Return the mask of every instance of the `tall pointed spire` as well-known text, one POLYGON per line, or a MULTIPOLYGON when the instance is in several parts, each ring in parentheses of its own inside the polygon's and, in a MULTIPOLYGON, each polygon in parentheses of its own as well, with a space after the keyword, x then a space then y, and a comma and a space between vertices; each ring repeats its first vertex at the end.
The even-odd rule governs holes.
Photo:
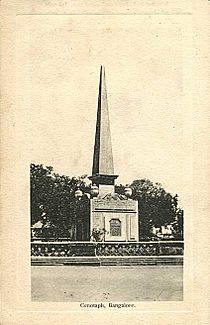
POLYGON ((92 175, 99 174, 107 174, 111 175, 114 174, 114 169, 112 151, 111 138, 109 117, 106 86, 105 73, 105 68, 101 65, 100 75, 98 101, 97 120, 96 124, 95 143, 93 161, 92 175))
POLYGON ((114 168, 112 150, 111 137, 109 117, 108 106, 106 85, 105 74, 105 68, 101 65, 100 72, 99 91, 98 98, 97 119, 96 123, 95 142, 93 159, 92 174, 90 178, 95 183, 98 185, 102 184, 105 185, 114 185, 114 181, 117 176, 118 175, 114 175, 114 168))

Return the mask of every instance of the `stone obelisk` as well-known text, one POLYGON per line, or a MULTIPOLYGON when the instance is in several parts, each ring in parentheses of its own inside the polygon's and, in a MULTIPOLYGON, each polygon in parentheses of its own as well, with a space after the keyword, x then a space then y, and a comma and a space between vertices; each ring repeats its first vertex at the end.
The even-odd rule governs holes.
POLYGON ((90 231, 91 237, 98 237, 94 240, 115 241, 138 241, 138 202, 129 198, 126 194, 122 196, 115 192, 115 179, 119 176, 114 174, 114 168, 112 151, 110 127, 105 74, 105 70, 103 66, 101 66, 100 71, 99 90, 98 99, 97 116, 95 136, 95 141, 93 159, 92 176, 89 177, 92 181, 90 205, 90 231), (100 233, 101 238, 95 235, 100 233))
POLYGON ((95 141, 93 158, 92 175, 90 178, 93 184, 96 184, 99 188, 99 196, 104 195, 110 193, 110 194, 114 193, 114 185, 115 179, 119 176, 114 174, 114 167, 112 151, 111 136, 109 116, 108 106, 106 85, 105 74, 105 68, 101 65, 100 72, 99 88, 98 99, 97 116, 95 136, 95 141))

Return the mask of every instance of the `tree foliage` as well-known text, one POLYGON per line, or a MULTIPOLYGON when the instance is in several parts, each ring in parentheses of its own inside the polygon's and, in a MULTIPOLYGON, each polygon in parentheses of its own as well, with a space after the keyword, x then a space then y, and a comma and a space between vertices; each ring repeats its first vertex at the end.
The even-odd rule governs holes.
MULTIPOLYGON (((174 232, 174 237, 178 239, 182 239, 183 233, 183 212, 178 206, 178 195, 173 196, 173 195, 165 191, 163 187, 158 183, 154 183, 147 179, 143 179, 139 180, 135 180, 131 183, 131 187, 133 191, 132 198, 138 201, 139 213, 139 223, 140 239, 148 239, 154 236, 152 232, 153 227, 158 228, 166 225, 173 224, 174 232)), ((116 191, 120 194, 122 194, 125 186, 121 185, 116 188, 116 191)))
POLYGON ((44 225, 43 233, 45 233, 54 237, 67 237, 71 236, 70 232, 73 228, 74 216, 73 217, 74 209, 73 203, 75 202, 74 193, 78 185, 84 192, 89 190, 84 180, 86 175, 77 178, 73 177, 71 178, 67 176, 54 173, 53 167, 40 165, 30 164, 31 206, 31 225, 34 225, 37 221, 41 221, 44 225))
POLYGON ((170 224, 172 224, 176 219, 178 203, 178 195, 173 196, 165 191, 159 183, 153 184, 149 179, 144 179, 142 180, 136 180, 132 182, 131 186, 133 190, 133 198, 138 200, 139 206, 140 233, 141 237, 151 237, 151 233, 152 227, 156 227, 156 228, 170 224))

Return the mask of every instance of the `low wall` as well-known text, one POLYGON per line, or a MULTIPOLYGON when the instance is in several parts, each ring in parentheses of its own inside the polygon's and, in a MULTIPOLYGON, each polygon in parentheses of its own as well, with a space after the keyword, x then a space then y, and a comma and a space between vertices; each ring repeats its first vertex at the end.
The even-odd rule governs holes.
POLYGON ((137 242, 133 243, 127 242, 120 242, 116 243, 110 242, 44 242, 39 241, 31 243, 31 249, 32 265, 77 265, 81 264, 92 265, 145 265, 172 264, 183 264, 184 242, 180 241, 143 242, 137 242))

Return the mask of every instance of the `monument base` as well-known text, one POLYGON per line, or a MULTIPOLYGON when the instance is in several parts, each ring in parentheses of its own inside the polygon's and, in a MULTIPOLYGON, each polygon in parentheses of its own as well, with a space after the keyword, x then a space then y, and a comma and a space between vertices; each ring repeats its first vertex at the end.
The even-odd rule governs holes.
POLYGON ((90 227, 92 236, 91 237, 92 240, 113 241, 117 242, 124 241, 135 242, 139 240, 138 217, 138 202, 116 194, 108 194, 103 197, 99 197, 91 199, 90 210, 90 227), (94 238, 95 233, 98 237, 94 238))

